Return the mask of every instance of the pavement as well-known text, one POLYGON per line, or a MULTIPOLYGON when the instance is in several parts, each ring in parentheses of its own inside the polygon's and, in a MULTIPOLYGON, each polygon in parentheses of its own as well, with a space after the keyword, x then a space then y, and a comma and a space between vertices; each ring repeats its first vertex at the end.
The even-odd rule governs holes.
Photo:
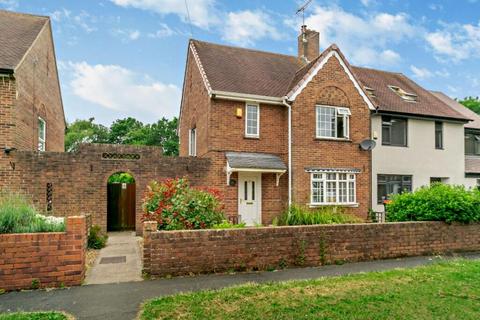
POLYGON ((87 272, 85 280, 85 284, 89 285, 94 284, 101 284, 127 282, 142 281, 142 259, 140 249, 140 245, 141 237, 136 237, 134 232, 110 232, 106 247, 100 250, 99 254, 93 266, 87 272))
MULTIPOLYGON (((248 283, 259 283, 320 278, 367 272, 388 270, 398 268, 408 268, 425 265, 444 260, 452 259, 452 257, 411 257, 407 258, 333 265, 311 268, 286 269, 281 271, 248 273, 207 275, 124 283, 90 285, 46 291, 41 290, 16 292, 0 295, 0 313, 18 311, 36 311, 55 310, 68 312, 78 319, 103 319, 128 320, 135 319, 143 302, 148 299, 179 293, 221 288, 248 283)), ((462 255, 469 259, 480 259, 480 253, 462 255)))

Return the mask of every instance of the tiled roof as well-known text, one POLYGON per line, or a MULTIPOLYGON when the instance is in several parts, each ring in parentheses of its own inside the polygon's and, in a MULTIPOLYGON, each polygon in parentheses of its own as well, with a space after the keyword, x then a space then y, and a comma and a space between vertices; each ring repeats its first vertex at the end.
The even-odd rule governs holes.
POLYGON ((362 84, 374 90, 375 97, 370 99, 375 103, 378 110, 386 112, 401 113, 423 116, 432 116, 455 119, 465 119, 466 117, 436 97, 430 92, 423 88, 401 73, 396 73, 357 67, 353 67, 354 72, 362 84), (404 101, 399 95, 392 90, 389 86, 395 86, 400 88, 406 92, 417 95, 417 102, 412 102, 404 101))
MULTIPOLYGON (((342 56, 340 51, 334 44, 306 66, 297 57, 235 47, 221 45, 195 40, 190 40, 195 48, 212 90, 244 94, 249 94, 281 98, 285 96, 294 89, 318 60, 325 56, 326 51, 335 50, 342 56)), ((369 98, 379 111, 425 116, 447 118, 466 121, 466 117, 402 74, 350 66, 345 61, 360 85, 368 87, 374 90, 376 98, 369 98), (417 95, 417 102, 406 102, 388 87, 390 85, 397 86, 410 93, 417 95)))
POLYGON ((300 62, 296 57, 253 50, 220 45, 194 40, 192 40, 208 79, 213 90, 274 97, 281 97, 285 94, 292 79, 298 69, 302 66, 300 62))
POLYGON ((48 17, 37 16, 10 12, 8 11, 0 10, 0 69, 9 70, 14 70, 33 43, 36 38, 43 27, 49 19, 48 17))
POLYGON ((285 163, 277 156, 272 154, 260 153, 233 152, 227 152, 226 156, 229 166, 234 169, 236 168, 249 169, 257 169, 280 170, 287 170, 285 163))
POLYGON ((480 157, 476 156, 472 156, 466 155, 465 158, 465 172, 467 173, 476 174, 480 174, 480 157))
POLYGON ((473 111, 454 100, 443 93, 441 92, 431 91, 431 93, 454 109, 458 112, 462 114, 466 117, 473 120, 473 121, 469 122, 465 124, 465 128, 474 129, 480 130, 480 115, 479 115, 473 111))

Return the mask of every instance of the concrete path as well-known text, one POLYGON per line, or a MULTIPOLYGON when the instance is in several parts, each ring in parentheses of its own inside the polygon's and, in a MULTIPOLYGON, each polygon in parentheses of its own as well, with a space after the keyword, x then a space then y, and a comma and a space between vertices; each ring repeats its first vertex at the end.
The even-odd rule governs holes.
POLYGON ((95 284, 119 283, 124 282, 142 281, 142 261, 140 249, 140 245, 141 237, 136 237, 134 232, 113 232, 108 234, 109 236, 107 246, 100 250, 99 254, 92 268, 88 270, 85 281, 86 285, 95 284))
MULTIPOLYGON (((138 282, 84 286, 58 290, 44 291, 32 291, 16 292, 0 295, 0 312, 54 310, 61 310, 72 314, 78 319, 103 319, 129 320, 135 319, 139 310, 141 303, 148 299, 183 292, 222 288, 251 282, 262 283, 268 282, 319 278, 364 272, 387 270, 397 268, 407 268, 429 264, 433 262, 452 258, 426 257, 409 258, 345 264, 340 266, 327 266, 315 268, 288 269, 275 272, 242 273, 230 275, 226 274, 155 280, 138 282)), ((480 253, 466 255, 465 257, 471 259, 480 259, 480 253)))

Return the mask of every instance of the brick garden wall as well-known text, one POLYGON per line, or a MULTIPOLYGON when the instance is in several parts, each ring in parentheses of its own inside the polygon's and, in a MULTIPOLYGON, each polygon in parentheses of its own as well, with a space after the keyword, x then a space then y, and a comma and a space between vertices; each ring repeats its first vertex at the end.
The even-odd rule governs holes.
POLYGON ((188 176, 193 185, 209 185, 205 179, 206 173, 210 165, 210 160, 188 157, 163 157, 161 148, 155 147, 100 145, 82 145, 76 153, 16 151, 7 156, 0 152, 0 190, 5 189, 26 194, 41 211, 47 210, 47 183, 52 185, 52 210, 48 214, 58 216, 64 216, 82 214, 92 214, 92 224, 101 226, 105 230, 107 226, 107 182, 109 177, 116 172, 128 172, 134 177, 136 185, 136 232, 141 235, 142 225, 142 200, 147 184, 153 180, 188 176))
POLYGON ((85 264, 87 240, 86 231, 86 218, 81 216, 66 218, 66 232, 11 234, 0 234, 0 289, 11 290, 35 288, 37 284, 42 288, 51 287, 81 285, 85 275, 85 264))
POLYGON ((480 224, 462 225, 450 225, 440 222, 416 222, 377 224, 332 225, 254 228, 222 230, 168 231, 157 232, 155 222, 146 222, 144 236, 144 270, 154 276, 181 275, 227 271, 262 270, 287 266, 316 266, 344 261, 360 261, 462 251, 480 251, 480 224))

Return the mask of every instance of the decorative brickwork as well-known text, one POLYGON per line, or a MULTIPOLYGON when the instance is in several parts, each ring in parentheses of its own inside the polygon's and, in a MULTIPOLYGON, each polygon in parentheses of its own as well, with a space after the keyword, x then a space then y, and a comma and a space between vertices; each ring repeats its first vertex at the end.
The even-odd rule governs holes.
POLYGON ((14 234, 0 234, 0 289, 11 290, 81 285, 85 275, 85 265, 87 242, 86 227, 86 218, 82 216, 73 216, 66 219, 66 232, 14 234))
MULTIPOLYGON (((440 222, 409 222, 405 223, 307 226, 254 228, 217 230, 171 231, 149 231, 144 234, 144 270, 154 276, 183 275, 194 273, 202 273, 221 272, 231 270, 263 270, 288 266, 315 266, 350 261, 359 261, 443 253, 480 250, 480 224, 462 225, 456 224, 450 225, 440 222)), ((147 228, 155 230, 150 222, 147 228)))
POLYGON ((0 189, 8 189, 26 194, 40 210, 51 208, 50 215, 63 216, 82 214, 91 214, 93 225, 100 225, 105 231, 107 224, 107 180, 113 174, 119 172, 128 172, 134 177, 136 185, 136 227, 137 233, 141 234, 142 199, 148 183, 154 180, 187 176, 193 185, 205 186, 210 184, 205 179, 209 170, 210 159, 171 157, 163 157, 161 148, 153 147, 102 145, 82 145, 77 152, 69 153, 18 151, 13 152, 9 155, 0 154, 0 189), (103 158, 103 154, 133 154, 138 155, 139 159, 128 159, 112 157, 107 160, 103 158))

